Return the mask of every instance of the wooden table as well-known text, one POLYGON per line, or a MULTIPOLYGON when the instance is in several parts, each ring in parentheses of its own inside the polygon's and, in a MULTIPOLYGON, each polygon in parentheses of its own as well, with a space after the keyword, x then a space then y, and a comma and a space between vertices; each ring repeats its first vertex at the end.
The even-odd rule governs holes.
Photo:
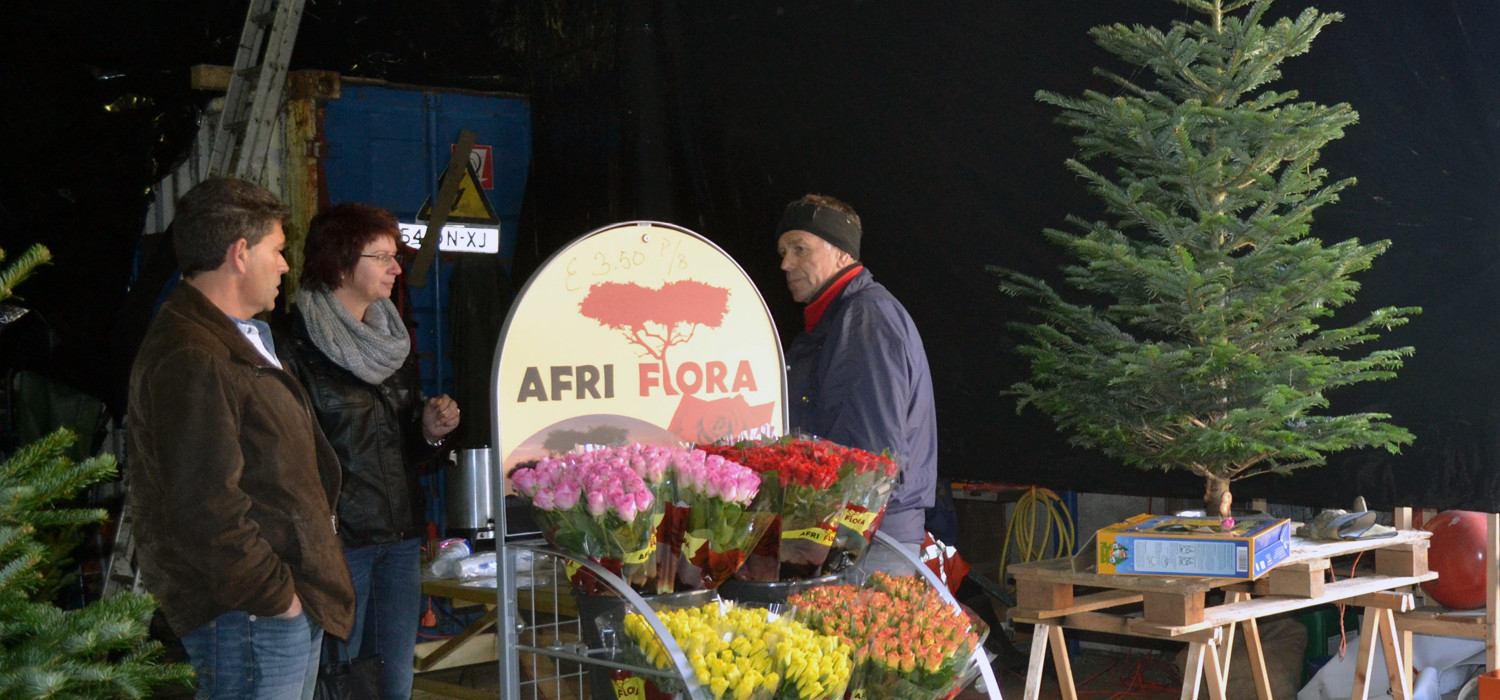
POLYGON ((1256 620, 1269 615, 1337 602, 1366 608, 1352 698, 1368 698, 1368 679, 1378 635, 1396 700, 1411 699, 1411 676, 1396 632, 1395 613, 1411 611, 1415 605, 1409 587, 1437 577, 1427 569, 1428 532, 1406 529, 1389 538, 1346 542, 1316 542, 1293 537, 1290 557, 1255 582, 1220 578, 1102 575, 1095 572, 1092 541, 1079 557, 1020 564, 1008 569, 1017 581, 1017 607, 1012 611, 1016 622, 1035 624, 1024 699, 1035 700, 1039 695, 1043 664, 1050 648, 1064 700, 1077 699, 1062 629, 1071 628, 1185 642, 1190 645, 1181 698, 1193 700, 1205 685, 1212 700, 1224 700, 1235 625, 1243 625, 1247 649, 1259 699, 1272 700, 1256 620), (1325 582, 1331 558, 1373 551, 1374 566, 1351 578, 1325 582), (1222 589, 1224 602, 1206 607, 1206 593, 1222 589))

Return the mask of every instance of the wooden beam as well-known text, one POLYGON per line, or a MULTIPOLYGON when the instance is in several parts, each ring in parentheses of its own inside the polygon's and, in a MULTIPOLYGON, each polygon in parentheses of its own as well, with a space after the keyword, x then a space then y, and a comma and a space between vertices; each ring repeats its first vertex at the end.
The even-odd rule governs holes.
POLYGON ((1068 609, 1073 605, 1073 586, 1069 584, 1059 584, 1027 579, 1017 579, 1017 611, 1027 614, 1036 613, 1040 618, 1045 613, 1054 613, 1068 609))
POLYGON ((1496 619, 1500 614, 1500 514, 1490 512, 1487 516, 1486 570, 1486 608, 1484 617, 1486 624, 1486 671, 1494 671, 1500 668, 1500 619, 1496 619))
MULTIPOLYGON (((1062 617, 1079 613, 1105 609, 1142 602, 1143 594, 1127 591, 1110 590, 1088 594, 1074 598, 1071 602, 1061 606, 1052 605, 1056 598, 1056 591, 1038 592, 1038 601, 1050 603, 1046 609, 1033 609, 1028 605, 1020 602, 1020 588, 1018 585, 1018 609, 1024 616, 1041 619, 1062 617)), ((1061 586, 1067 589, 1067 598, 1072 596, 1072 586, 1061 586)))
POLYGON ((1428 573, 1428 555, 1429 541, 1422 541, 1392 547, 1375 551, 1375 571, 1380 574, 1394 576, 1418 576, 1428 573))
POLYGON ((1321 559, 1277 567, 1271 570, 1267 578, 1269 585, 1269 595, 1311 598, 1323 597, 1325 590, 1326 572, 1329 568, 1329 560, 1321 559))
POLYGON ((1205 596, 1202 591, 1183 594, 1149 592, 1143 594, 1144 612, 1146 620, 1159 625, 1170 626, 1179 626, 1192 625, 1202 622, 1204 618, 1205 596))
POLYGON ((1348 599, 1345 604, 1368 608, 1376 608, 1401 612, 1409 612, 1415 609, 1413 594, 1409 592, 1399 591, 1381 591, 1352 597, 1348 599))

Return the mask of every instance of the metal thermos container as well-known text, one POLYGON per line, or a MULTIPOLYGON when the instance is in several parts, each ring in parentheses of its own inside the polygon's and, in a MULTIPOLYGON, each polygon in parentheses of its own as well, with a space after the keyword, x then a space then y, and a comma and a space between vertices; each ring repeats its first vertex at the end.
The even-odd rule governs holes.
POLYGON ((491 472, 494 458, 492 448, 461 449, 457 463, 449 472, 446 479, 446 492, 448 529, 469 535, 473 539, 488 539, 494 536, 493 512, 491 486, 491 472))

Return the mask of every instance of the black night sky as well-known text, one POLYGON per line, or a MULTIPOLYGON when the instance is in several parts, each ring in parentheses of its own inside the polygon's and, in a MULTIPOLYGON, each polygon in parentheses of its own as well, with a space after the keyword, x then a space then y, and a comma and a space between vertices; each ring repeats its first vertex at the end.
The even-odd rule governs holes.
MULTIPOLYGON (((1075 147, 1034 93, 1109 89, 1089 71, 1112 60, 1086 36, 1089 26, 1111 22, 1163 25, 1186 12, 1167 0, 958 0, 940 3, 870 0, 697 3, 662 0, 393 3, 309 0, 292 65, 407 83, 526 93, 533 103, 533 157, 516 263, 517 283, 558 246, 616 220, 658 219, 699 231, 729 251, 757 281, 788 339, 801 313, 784 292, 770 232, 784 202, 813 190, 853 203, 865 221, 865 263, 908 307, 924 336, 937 390, 944 475, 1101 492, 1189 496, 1201 493, 1197 480, 1136 472, 1067 446, 1044 416, 1022 413, 1000 392, 1027 373, 1006 323, 1024 318, 1025 307, 999 293, 986 265, 1003 265, 1054 278, 1059 258, 1040 235, 1070 214, 1092 215, 1094 204, 1062 164, 1075 147)), ((1495 396, 1500 308, 1496 216, 1500 198, 1500 6, 1489 0, 1278 0, 1271 15, 1293 15, 1309 5, 1346 14, 1272 88, 1300 90, 1304 99, 1353 105, 1362 120, 1323 154, 1332 177, 1357 176, 1359 184, 1321 212, 1312 233, 1323 239, 1393 240, 1368 274, 1351 315, 1380 306, 1423 306, 1426 312, 1379 344, 1417 347, 1398 379, 1333 394, 1334 411, 1384 410, 1419 436, 1402 454, 1337 454, 1328 468, 1242 482, 1237 495, 1316 506, 1343 506, 1358 492, 1378 508, 1402 505, 1500 510, 1500 431, 1495 396)), ((108 392, 117 318, 131 274, 150 186, 183 154, 205 95, 187 89, 189 65, 230 62, 244 12, 241 4, 157 0, 131 3, 57 2, 14 9, 0 63, 5 145, 0 151, 0 246, 13 255, 37 240, 53 249, 58 262, 19 290, 57 336, 50 353, 0 335, 1 358, 100 395, 108 392)))

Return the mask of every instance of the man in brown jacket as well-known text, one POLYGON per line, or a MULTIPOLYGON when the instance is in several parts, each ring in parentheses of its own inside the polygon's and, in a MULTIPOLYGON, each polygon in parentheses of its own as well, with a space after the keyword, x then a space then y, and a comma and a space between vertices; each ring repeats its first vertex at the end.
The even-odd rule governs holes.
POLYGON ((218 177, 199 184, 181 198, 172 227, 182 280, 160 309, 141 346, 131 373, 128 417, 130 496, 136 523, 139 562, 145 588, 156 597, 170 626, 181 639, 197 675, 198 698, 311 699, 324 630, 343 639, 351 628, 354 596, 331 512, 341 479, 337 458, 314 421, 306 392, 278 363, 268 328, 253 316, 272 309, 286 264, 283 258, 285 210, 271 193, 246 181, 218 177))

